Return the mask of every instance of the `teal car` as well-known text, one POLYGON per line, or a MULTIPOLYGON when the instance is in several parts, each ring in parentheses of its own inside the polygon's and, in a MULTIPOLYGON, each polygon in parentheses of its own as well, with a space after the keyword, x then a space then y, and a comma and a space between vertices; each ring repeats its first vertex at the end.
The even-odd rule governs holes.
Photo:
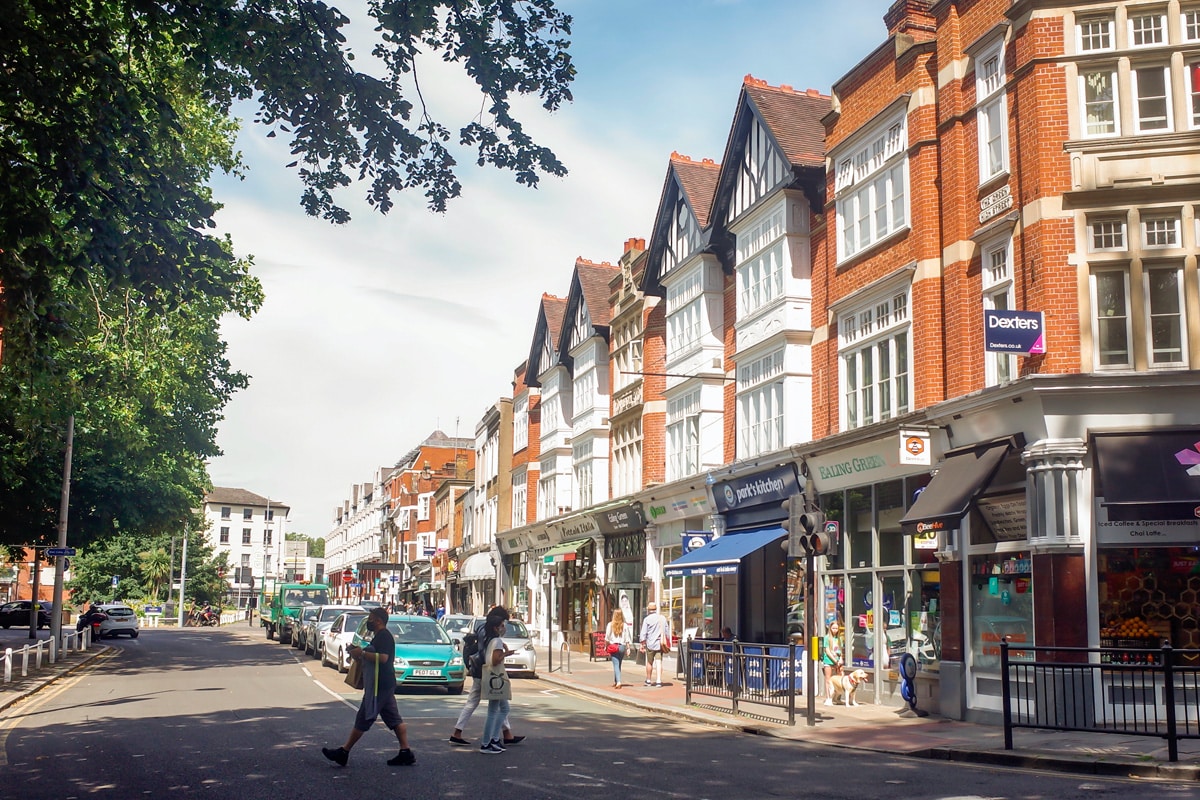
MULTIPOLYGON (((466 677, 466 671, 462 656, 445 630, 432 618, 420 616, 390 615, 388 627, 396 641, 396 658, 394 668, 398 688, 424 686, 444 686, 451 695, 462 694, 466 677)), ((367 630, 365 617, 353 636, 353 644, 363 648, 369 646, 372 634, 367 630)))

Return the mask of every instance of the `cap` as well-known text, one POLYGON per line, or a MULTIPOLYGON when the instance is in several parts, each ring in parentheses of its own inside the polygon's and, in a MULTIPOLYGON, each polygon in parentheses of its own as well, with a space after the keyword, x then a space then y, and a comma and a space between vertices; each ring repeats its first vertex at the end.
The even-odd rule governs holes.
POLYGON ((652 611, 657 610, 657 603, 652 601, 647 604, 647 609, 652 611))

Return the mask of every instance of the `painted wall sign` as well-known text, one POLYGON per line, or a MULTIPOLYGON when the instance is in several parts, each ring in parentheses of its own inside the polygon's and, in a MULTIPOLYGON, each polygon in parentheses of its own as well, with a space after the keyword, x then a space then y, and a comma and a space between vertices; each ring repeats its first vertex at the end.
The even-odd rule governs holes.
POLYGON ((1102 505, 1103 498, 1097 498, 1095 510, 1097 544, 1106 546, 1200 545, 1200 519, 1160 520, 1147 520, 1131 522, 1109 520, 1107 507, 1102 505))
POLYGON ((1027 503, 1023 494, 991 498, 980 498, 977 502, 977 507, 998 541, 1015 541, 1024 540, 1027 536, 1027 503))
POLYGON ((657 524, 693 517, 704 516, 712 513, 713 509, 706 490, 702 487, 697 490, 692 490, 663 498, 653 498, 643 501, 643 508, 648 521, 657 524))
POLYGON ((600 535, 600 528, 591 516, 581 514, 558 521, 547 522, 547 531, 552 535, 557 535, 560 542, 565 542, 592 536, 600 535))
POLYGON ((979 222, 983 223, 1012 208, 1013 200, 1010 187, 1006 184, 988 195, 980 201, 979 222))
POLYGON ((1046 352, 1044 316, 1042 312, 985 309, 984 314, 985 340, 985 351, 998 352, 1022 355, 1044 354, 1046 352))

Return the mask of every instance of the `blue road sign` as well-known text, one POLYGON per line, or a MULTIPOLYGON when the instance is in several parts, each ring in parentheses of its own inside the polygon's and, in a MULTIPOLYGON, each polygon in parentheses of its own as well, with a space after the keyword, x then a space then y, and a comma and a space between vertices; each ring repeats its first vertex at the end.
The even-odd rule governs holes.
POLYGON ((76 555, 76 548, 67 547, 46 548, 46 555, 49 557, 70 557, 76 555))
POLYGON ((112 579, 111 584, 113 588, 117 588, 119 581, 119 576, 112 576, 112 579))

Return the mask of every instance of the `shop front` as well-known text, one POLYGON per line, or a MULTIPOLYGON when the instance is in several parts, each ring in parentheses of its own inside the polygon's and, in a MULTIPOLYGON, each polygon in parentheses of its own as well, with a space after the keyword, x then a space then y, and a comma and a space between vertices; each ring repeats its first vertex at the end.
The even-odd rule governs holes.
POLYGON ((546 593, 547 606, 563 642, 579 652, 587 652, 591 632, 601 625, 601 594, 598 582, 597 559, 600 528, 589 514, 580 514, 547 522, 547 535, 560 543, 541 554, 542 570, 547 570, 548 580, 543 586, 546 593))
POLYGON ((717 636, 727 626, 740 641, 783 645, 788 642, 789 588, 786 546, 787 531, 780 525, 786 518, 783 501, 799 493, 800 486, 794 465, 787 464, 714 483, 712 490, 713 502, 720 522, 710 541, 683 554, 684 543, 695 533, 681 532, 680 555, 665 566, 664 576, 679 580, 707 579, 705 603, 713 609, 708 627, 710 636, 717 636))
POLYGON ((482 616, 495 604, 497 574, 494 555, 490 548, 469 553, 460 564, 458 572, 458 585, 466 585, 466 604, 462 612, 482 616))
POLYGON ((603 536, 604 591, 600 609, 599 630, 603 630, 614 609, 620 608, 630 626, 645 606, 646 548, 645 519, 642 506, 635 502, 622 502, 594 512, 592 516, 603 536))
POLYGON ((660 611, 670 617, 672 629, 685 638, 716 637, 721 629, 716 623, 713 595, 717 577, 705 574, 689 575, 683 574, 665 575, 661 567, 684 555, 686 543, 700 537, 711 537, 714 509, 706 485, 698 475, 689 482, 681 482, 655 487, 639 496, 647 520, 646 541, 643 545, 644 573, 641 602, 633 606, 633 622, 639 629, 646 605, 653 598, 658 604, 660 611))

